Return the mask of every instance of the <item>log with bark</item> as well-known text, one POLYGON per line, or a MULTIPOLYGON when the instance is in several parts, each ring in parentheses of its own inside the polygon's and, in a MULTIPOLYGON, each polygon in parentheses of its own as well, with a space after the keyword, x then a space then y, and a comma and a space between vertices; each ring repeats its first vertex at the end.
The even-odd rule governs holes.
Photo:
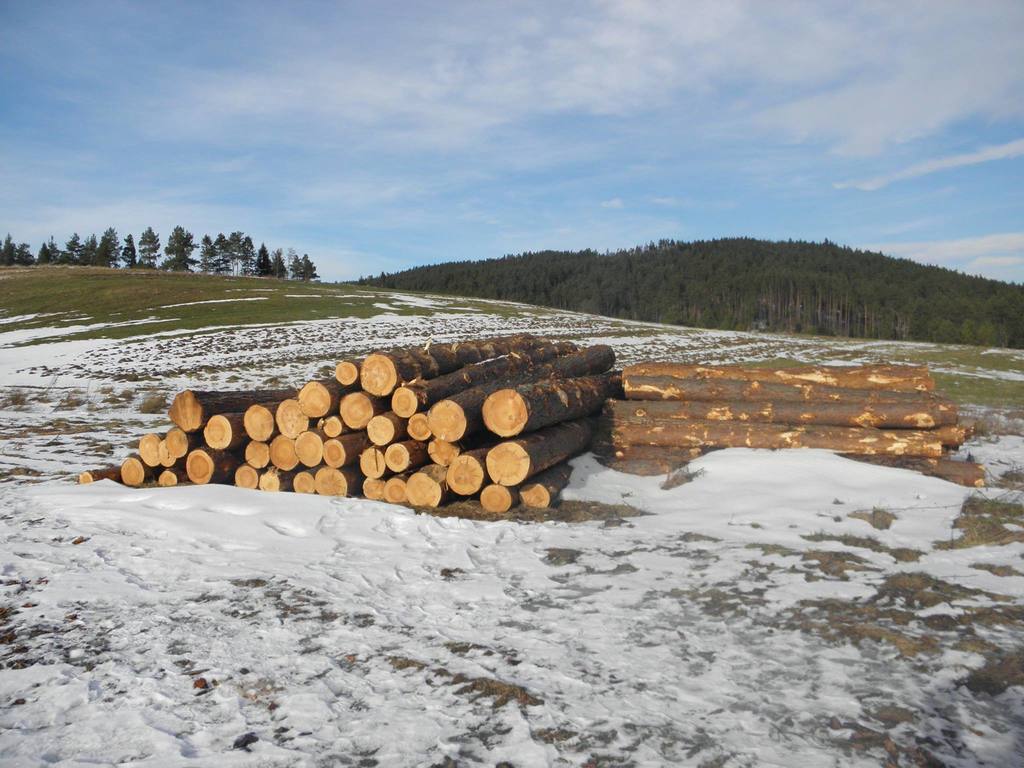
POLYGON ((172 422, 186 432, 195 432, 202 428, 210 416, 219 413, 229 413, 242 412, 255 402, 278 402, 295 395, 295 389, 279 389, 281 390, 215 391, 186 390, 175 396, 168 414, 172 422))
POLYGON ((427 445, 419 441, 407 440, 388 446, 383 455, 385 465, 391 472, 402 473, 425 464, 430 460, 427 445))
POLYGON ((612 428, 613 445, 645 445, 687 448, 716 447, 720 448, 737 447, 769 449, 798 448, 813 448, 869 455, 912 455, 938 458, 942 455, 942 441, 934 431, 903 430, 880 430, 873 428, 857 428, 813 425, 809 426, 712 421, 673 422, 668 425, 652 424, 644 419, 635 423, 619 421, 612 428))
POLYGON ((488 452, 486 462, 488 473, 493 483, 509 486, 518 485, 534 475, 569 458, 586 449, 594 432, 587 420, 581 419, 547 427, 517 439, 500 443, 488 452))
POLYGON ((531 335, 523 335, 441 344, 431 344, 421 349, 400 349, 372 354, 365 358, 360 368, 360 382, 363 390, 376 396, 390 396, 397 386, 420 379, 432 379, 474 363, 537 346, 545 342, 531 335))
POLYGON ((276 469, 286 471, 292 471, 300 463, 295 446, 295 440, 287 437, 282 434, 278 434, 271 442, 269 448, 269 454, 270 462, 276 469))
POLYGON ((188 454, 186 462, 186 470, 190 481, 198 485, 212 483, 227 483, 232 481, 235 471, 241 462, 233 453, 206 448, 197 448, 188 454))
POLYGON ((275 411, 275 424, 281 435, 293 439, 309 428, 309 418, 302 411, 297 399, 289 398, 281 401, 275 411))
POLYGON ((462 496, 472 496, 478 494, 488 480, 486 465, 486 457, 490 447, 483 447, 464 452, 455 457, 448 467, 446 475, 446 481, 449 488, 455 493, 462 496))
POLYGON ((337 413, 341 397, 354 389, 359 389, 356 385, 342 385, 335 378, 329 379, 314 380, 307 382, 300 390, 297 397, 301 410, 308 418, 315 419, 324 417, 330 414, 337 413))
POLYGON ((355 467, 334 468, 330 467, 321 467, 315 474, 315 485, 316 493, 329 496, 345 496, 354 495, 361 489, 364 477, 355 467))
POLYGON ((534 365, 578 351, 578 346, 569 342, 555 342, 511 352, 507 355, 466 366, 450 373, 430 379, 412 381, 396 389, 392 395, 391 405, 394 412, 408 418, 417 412, 425 410, 435 403, 470 388, 492 382, 504 380, 513 375, 524 372, 534 365))
POLYGON ((927 395, 917 401, 883 402, 779 401, 632 401, 610 400, 606 403, 605 410, 612 420, 631 420, 644 419, 668 427, 676 422, 697 421, 731 421, 755 423, 802 424, 899 429, 928 429, 939 426, 955 424, 957 416, 956 405, 927 395))
POLYGON ((567 462, 562 462, 536 475, 519 487, 520 502, 530 508, 547 508, 555 506, 562 490, 569 482, 572 472, 572 468, 567 462))
POLYGON ((293 490, 293 484, 294 472, 281 471, 274 467, 271 467, 260 475, 258 485, 259 490, 270 492, 285 492, 293 490))
POLYGON ((172 467, 162 469, 157 477, 157 484, 161 487, 171 487, 189 483, 187 473, 183 467, 172 467))
POLYGON ((466 390, 433 405, 428 412, 428 424, 433 435, 449 442, 455 442, 484 429, 483 406, 488 396, 499 390, 551 378, 574 378, 605 373, 614 363, 614 352, 607 345, 596 345, 533 367, 511 377, 507 381, 492 382, 466 390))
POLYGON ((436 508, 445 502, 449 496, 446 480, 446 468, 433 464, 422 467, 419 471, 412 474, 406 485, 408 503, 413 506, 418 507, 436 508))
POLYGON ((375 396, 362 392, 354 392, 346 395, 342 398, 339 408, 340 416, 346 427, 352 430, 361 430, 365 429, 374 416, 387 412, 391 406, 388 398, 375 396))
POLYGON ((118 483, 122 482, 120 465, 115 465, 81 472, 78 476, 78 484, 87 484, 104 480, 112 480, 118 483))
POLYGON ((154 472, 153 468, 145 463, 138 454, 126 458, 122 463, 120 468, 121 482, 125 485, 132 487, 138 487, 152 480, 154 476, 154 472))
POLYGON ((318 428, 322 430, 327 437, 331 438, 335 438, 341 435, 345 431, 344 424, 339 415, 332 415, 319 420, 317 424, 318 428))
POLYGON ((407 419, 399 416, 393 412, 389 411, 373 417, 368 423, 366 429, 367 434, 372 443, 379 446, 385 446, 404 439, 407 435, 407 419))
POLYGON ((371 444, 365 432, 353 432, 323 441, 323 460, 326 465, 335 468, 346 466, 357 463, 361 453, 371 444))
POLYGON ((356 359, 354 360, 344 360, 337 363, 335 369, 335 378, 338 383, 344 386, 356 384, 359 380, 359 376, 362 360, 356 359))
POLYGON ((482 415, 486 428, 501 437, 511 437, 547 426, 593 414, 600 410, 607 399, 621 394, 621 377, 615 372, 594 376, 566 379, 553 379, 496 391, 487 397, 482 408, 482 415))
POLYGON ((244 425, 244 412, 226 414, 217 414, 210 417, 205 426, 203 432, 204 441, 208 447, 220 450, 234 450, 250 439, 244 425))
POLYGON ((518 488, 495 484, 489 484, 481 491, 480 498, 481 506, 487 511, 493 513, 505 513, 509 511, 520 503, 520 494, 518 488))
POLYGON ((597 460, 603 465, 621 472, 641 476, 652 476, 669 474, 713 449, 705 447, 693 448, 683 448, 645 445, 613 446, 608 442, 595 441, 594 449, 597 460))
POLYGON ((625 376, 667 377, 679 380, 713 380, 758 381, 766 383, 801 384, 890 391, 929 391, 934 389, 934 381, 930 375, 927 366, 882 364, 845 366, 806 366, 779 368, 762 366, 726 365, 709 366, 688 364, 647 362, 629 366, 624 371, 625 376))
POLYGON ((258 488, 261 471, 249 464, 241 464, 236 469, 234 475, 234 485, 238 487, 254 490, 258 488))
POLYGON ((265 469, 270 463, 270 447, 268 443, 259 441, 251 441, 245 445, 244 454, 245 460, 247 464, 256 469, 265 469))
POLYGON ((927 476, 936 477, 962 486, 979 488, 985 486, 985 471, 983 466, 977 463, 946 458, 897 457, 893 456, 869 456, 853 454, 841 454, 846 458, 876 465, 911 470, 927 476))
POLYGON ((427 443, 427 449, 430 459, 435 463, 445 467, 449 466, 452 462, 462 451, 460 444, 442 440, 438 438, 434 438, 427 443))

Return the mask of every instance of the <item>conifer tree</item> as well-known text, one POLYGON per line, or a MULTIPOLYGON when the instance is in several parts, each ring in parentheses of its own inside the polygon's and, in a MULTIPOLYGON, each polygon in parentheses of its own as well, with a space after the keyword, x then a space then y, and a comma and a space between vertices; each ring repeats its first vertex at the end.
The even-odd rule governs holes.
POLYGON ((196 262, 192 255, 196 247, 193 235, 179 225, 174 227, 165 247, 164 252, 167 257, 160 268, 176 271, 191 271, 196 262))
POLYGON ((117 267, 119 238, 116 231, 113 227, 109 227, 104 232, 99 241, 95 257, 94 264, 98 266, 113 267, 117 267))
POLYGON ((214 246, 216 254, 213 271, 217 273, 224 274, 230 273, 231 269, 231 250, 229 240, 223 233, 219 233, 215 241, 214 246))
POLYGON ((239 257, 240 273, 244 275, 251 276, 256 274, 256 255, 254 245, 250 236, 245 236, 240 240, 239 257))
POLYGON ((160 252, 160 239, 158 234, 151 227, 147 227, 140 237, 138 245, 139 257, 139 266, 147 268, 156 268, 157 264, 157 259, 160 252))
POLYGON ((284 260, 282 248, 278 248, 273 251, 272 258, 272 273, 275 278, 283 279, 287 277, 287 268, 284 260))
POLYGON ((308 254, 304 254, 301 261, 301 271, 302 275, 301 279, 304 281, 314 281, 319 279, 315 264, 309 258, 308 254))
POLYGON ((2 249, 0 249, 0 265, 6 266, 10 266, 15 263, 16 247, 10 233, 8 233, 3 243, 2 249))
POLYGON ((28 266, 33 265, 35 261, 29 244, 23 242, 17 246, 14 258, 14 264, 21 266, 28 266))
POLYGON ((217 259, 217 252, 211 237, 208 234, 203 236, 200 248, 199 267, 199 271, 205 273, 212 273, 216 271, 217 259))
POLYGON ((295 280, 302 280, 302 265, 297 253, 294 248, 288 248, 288 258, 287 262, 288 266, 288 279, 295 280))
POLYGON ((270 255, 265 243, 261 243, 257 256, 256 263, 256 274, 261 277, 270 276, 273 272, 273 268, 271 262, 270 255))
POLYGON ((95 234, 91 234, 85 240, 82 245, 78 261, 79 265, 94 266, 97 264, 97 256, 99 248, 98 240, 95 234))
POLYGON ((41 245, 37 253, 36 259, 36 263, 40 265, 50 264, 51 260, 51 256, 48 244, 45 240, 41 245))
POLYGON ((61 255, 60 263, 65 264, 79 264, 81 258, 83 246, 79 235, 76 231, 66 243, 61 255))
POLYGON ((138 255, 134 241, 133 235, 130 233, 125 236, 123 248, 121 250, 121 262, 124 268, 131 269, 137 266, 138 262, 138 255))

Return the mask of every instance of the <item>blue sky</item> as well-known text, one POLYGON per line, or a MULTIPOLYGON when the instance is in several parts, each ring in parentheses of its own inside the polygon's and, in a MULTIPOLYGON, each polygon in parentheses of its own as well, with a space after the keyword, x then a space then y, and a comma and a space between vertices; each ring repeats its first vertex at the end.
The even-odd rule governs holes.
POLYGON ((240 229, 269 244, 311 253, 325 279, 339 279, 444 260, 480 258, 546 248, 612 249, 664 238, 691 239, 730 236, 830 240, 1004 279, 1024 282, 1024 8, 1023 2, 660 2, 564 2, 100 3, 0 2, 0 230, 32 244, 115 227, 122 235, 151 225, 164 237, 179 222, 198 235, 240 229))

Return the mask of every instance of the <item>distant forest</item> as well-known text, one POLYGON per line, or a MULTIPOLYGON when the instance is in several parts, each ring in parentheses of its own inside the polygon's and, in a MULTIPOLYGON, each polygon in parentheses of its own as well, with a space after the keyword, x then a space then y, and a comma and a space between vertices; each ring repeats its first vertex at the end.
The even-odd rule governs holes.
POLYGON ((1024 347, 1024 287, 825 242, 771 241, 744 238, 689 242, 667 240, 613 253, 551 251, 531 252, 489 260, 452 262, 360 279, 360 284, 521 302, 629 319, 720 329, 760 330, 867 338, 1024 347))
POLYGON ((269 250, 264 243, 257 250, 251 237, 240 231, 214 236, 206 235, 197 243, 192 233, 180 226, 175 226, 162 250, 160 237, 150 226, 141 234, 137 244, 132 234, 127 234, 122 242, 114 228, 107 228, 99 238, 94 233, 83 239, 76 233, 61 247, 52 236, 34 254, 29 243, 16 244, 9 233, 0 248, 0 266, 65 265, 158 269, 216 274, 262 276, 307 281, 320 279, 315 264, 306 253, 300 257, 292 247, 286 252, 280 248, 269 250))

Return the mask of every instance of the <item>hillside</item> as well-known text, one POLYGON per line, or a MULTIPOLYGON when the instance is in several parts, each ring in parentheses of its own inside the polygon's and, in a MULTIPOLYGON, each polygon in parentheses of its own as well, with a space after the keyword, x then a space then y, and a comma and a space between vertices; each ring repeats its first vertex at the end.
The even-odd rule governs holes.
POLYGON ((360 279, 362 285, 509 300, 629 319, 711 328, 743 330, 753 329, 854 337, 1024 347, 1024 287, 840 246, 833 243, 777 242, 743 238, 691 242, 666 241, 607 254, 591 251, 540 251, 488 260, 445 263, 360 279))

